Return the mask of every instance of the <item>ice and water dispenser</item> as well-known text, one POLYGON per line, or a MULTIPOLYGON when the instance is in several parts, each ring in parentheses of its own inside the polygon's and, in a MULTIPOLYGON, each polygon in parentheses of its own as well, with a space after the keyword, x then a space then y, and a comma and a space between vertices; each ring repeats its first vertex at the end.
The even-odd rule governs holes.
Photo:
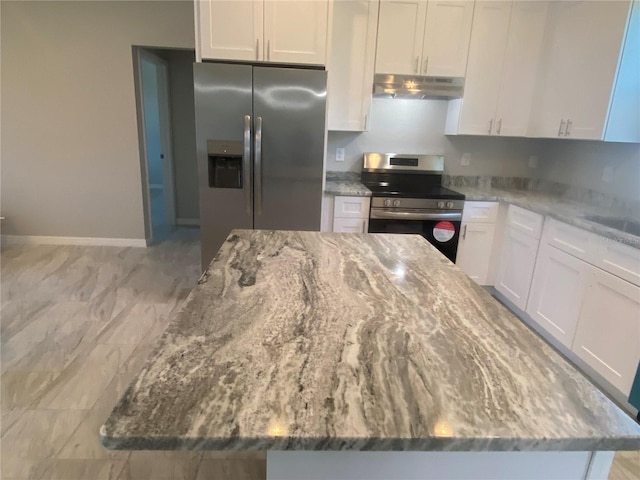
POLYGON ((208 167, 208 179, 209 187, 214 188, 234 188, 239 189, 243 188, 242 180, 243 176, 243 143, 240 141, 229 141, 207 140, 208 167))

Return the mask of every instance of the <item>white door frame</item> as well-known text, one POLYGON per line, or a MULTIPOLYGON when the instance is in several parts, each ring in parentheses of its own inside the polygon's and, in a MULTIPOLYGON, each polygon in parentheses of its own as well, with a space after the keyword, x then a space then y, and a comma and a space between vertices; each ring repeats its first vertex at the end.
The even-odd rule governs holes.
POLYGON ((145 236, 148 244, 152 243, 153 239, 148 161, 147 143, 145 125, 143 88, 142 79, 142 58, 157 65, 158 79, 158 92, 159 114, 163 160, 163 189, 166 211, 166 221, 168 225, 175 225, 176 221, 175 204, 175 188, 173 162, 173 147, 172 142, 169 73, 168 62, 144 48, 134 46, 134 74, 136 86, 136 102, 138 110, 138 126, 141 160, 142 185, 145 220, 145 236))

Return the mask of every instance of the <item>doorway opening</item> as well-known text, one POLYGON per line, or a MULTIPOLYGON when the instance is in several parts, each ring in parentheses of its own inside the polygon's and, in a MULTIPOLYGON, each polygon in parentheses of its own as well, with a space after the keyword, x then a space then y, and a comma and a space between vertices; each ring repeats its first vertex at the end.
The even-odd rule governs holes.
POLYGON ((180 225, 199 227, 198 180, 195 147, 195 115, 193 101, 193 65, 195 54, 194 50, 133 47, 133 53, 141 169, 145 232, 148 245, 166 240, 180 225))

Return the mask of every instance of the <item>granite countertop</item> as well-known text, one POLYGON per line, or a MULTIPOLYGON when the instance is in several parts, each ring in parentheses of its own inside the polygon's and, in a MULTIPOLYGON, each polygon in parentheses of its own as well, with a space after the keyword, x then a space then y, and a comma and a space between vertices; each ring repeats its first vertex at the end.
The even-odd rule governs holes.
POLYGON ((353 172, 334 172, 330 171, 326 173, 326 179, 324 193, 328 195, 341 196, 371 196, 372 192, 360 182, 360 174, 353 172))
POLYGON ((103 444, 111 449, 239 449, 512 451, 517 450, 572 450, 576 451, 640 449, 640 427, 548 345, 419 235, 359 234, 237 230, 232 232, 137 376, 100 430, 103 444))
POLYGON ((608 209, 583 202, 568 199, 553 194, 526 190, 493 188, 489 187, 485 188, 460 186, 450 186, 449 188, 465 195, 466 201, 499 201, 515 205, 540 214, 551 217, 566 223, 592 232, 596 234, 631 246, 640 249, 640 237, 590 221, 584 218, 585 215, 599 215, 607 217, 619 217, 608 209))

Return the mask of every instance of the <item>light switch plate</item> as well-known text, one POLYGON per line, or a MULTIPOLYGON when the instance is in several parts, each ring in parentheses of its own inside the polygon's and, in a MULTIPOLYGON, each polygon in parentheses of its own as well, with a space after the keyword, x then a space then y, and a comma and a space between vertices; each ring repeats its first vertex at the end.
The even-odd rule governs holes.
POLYGON ((613 172, 613 167, 609 166, 605 166, 603 169, 602 180, 606 183, 611 183, 613 180, 614 170, 613 172))
POLYGON ((462 156, 461 161, 461 165, 464 166, 468 166, 470 165, 471 155, 470 153, 464 153, 462 156))
POLYGON ((528 161, 529 168, 534 169, 536 169, 538 165, 538 157, 534 155, 531 155, 529 158, 529 163, 528 161))
POLYGON ((343 148, 336 148, 336 156, 335 158, 337 162, 343 162, 345 157, 345 149, 343 148))

